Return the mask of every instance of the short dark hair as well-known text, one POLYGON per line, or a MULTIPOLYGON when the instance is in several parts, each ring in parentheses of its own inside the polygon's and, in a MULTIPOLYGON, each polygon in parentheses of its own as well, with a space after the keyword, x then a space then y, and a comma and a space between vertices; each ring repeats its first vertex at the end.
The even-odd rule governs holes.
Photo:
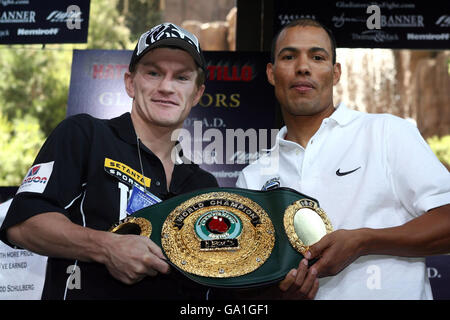
POLYGON ((330 40, 332 52, 332 58, 333 66, 336 62, 336 41, 334 36, 331 30, 320 22, 316 20, 308 18, 301 18, 292 21, 283 27, 276 35, 272 41, 271 52, 271 62, 274 63, 275 61, 275 50, 277 41, 281 32, 286 29, 298 26, 302 27, 311 26, 321 28, 326 31, 330 40))

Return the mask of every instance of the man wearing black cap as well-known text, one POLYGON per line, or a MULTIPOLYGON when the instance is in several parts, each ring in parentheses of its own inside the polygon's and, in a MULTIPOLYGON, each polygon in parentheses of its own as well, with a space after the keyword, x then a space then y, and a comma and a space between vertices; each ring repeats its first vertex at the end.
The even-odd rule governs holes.
POLYGON ((85 114, 72 116, 61 122, 46 141, 16 194, 0 231, 0 239, 7 243, 49 256, 42 299, 205 299, 207 289, 193 284, 169 268, 160 248, 148 238, 137 235, 119 235, 107 231, 116 223, 127 216, 127 204, 134 191, 158 200, 197 189, 218 186, 215 178, 184 158, 179 147, 172 139, 173 132, 182 126, 192 107, 197 104, 204 91, 205 63, 197 38, 185 30, 171 23, 164 23, 153 28, 141 36, 134 51, 124 80, 127 93, 132 99, 132 111, 110 120, 100 120, 85 114))

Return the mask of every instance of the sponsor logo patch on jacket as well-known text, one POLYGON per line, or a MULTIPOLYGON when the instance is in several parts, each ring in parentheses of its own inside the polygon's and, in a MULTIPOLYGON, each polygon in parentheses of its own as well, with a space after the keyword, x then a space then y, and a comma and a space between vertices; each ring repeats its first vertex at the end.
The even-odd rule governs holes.
POLYGON ((54 161, 52 161, 47 163, 37 164, 33 166, 29 169, 18 190, 17 193, 26 192, 43 193, 47 185, 53 170, 54 161))
POLYGON ((115 177, 121 181, 131 186, 135 186, 140 187, 144 186, 148 188, 150 187, 151 179, 142 175, 138 172, 127 165, 117 161, 107 158, 105 158, 104 164, 104 168, 107 173, 115 177))

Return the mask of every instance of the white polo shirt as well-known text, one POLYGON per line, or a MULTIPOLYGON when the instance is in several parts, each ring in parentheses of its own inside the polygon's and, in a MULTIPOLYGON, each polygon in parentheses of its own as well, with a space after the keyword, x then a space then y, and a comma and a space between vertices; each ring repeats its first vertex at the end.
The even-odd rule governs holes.
MULTIPOLYGON (((237 187, 259 190, 272 186, 289 187, 317 199, 329 217, 334 229, 381 228, 399 226, 433 208, 450 203, 450 174, 435 156, 414 125, 403 119, 387 114, 369 114, 352 110, 341 104, 329 118, 324 119, 319 129, 305 148, 291 141, 284 140, 288 128, 283 127, 278 134, 274 147, 266 154, 245 168, 238 178, 237 187)), ((432 299, 432 293, 426 271, 425 258, 405 258, 383 255, 367 255, 359 258, 337 275, 320 279, 320 285, 316 299, 432 299)))

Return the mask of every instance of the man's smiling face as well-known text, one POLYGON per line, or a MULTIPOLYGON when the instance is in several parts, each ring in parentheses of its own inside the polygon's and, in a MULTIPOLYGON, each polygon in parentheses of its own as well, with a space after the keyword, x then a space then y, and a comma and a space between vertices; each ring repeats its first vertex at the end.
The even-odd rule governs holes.
POLYGON ((204 84, 197 88, 196 79, 198 75, 197 66, 190 54, 180 49, 168 48, 158 48, 150 51, 142 57, 136 67, 135 72, 126 77, 126 85, 128 94, 133 100, 133 112, 144 122, 158 126, 165 127, 180 128, 188 115, 192 107, 197 104, 204 90, 204 84))

